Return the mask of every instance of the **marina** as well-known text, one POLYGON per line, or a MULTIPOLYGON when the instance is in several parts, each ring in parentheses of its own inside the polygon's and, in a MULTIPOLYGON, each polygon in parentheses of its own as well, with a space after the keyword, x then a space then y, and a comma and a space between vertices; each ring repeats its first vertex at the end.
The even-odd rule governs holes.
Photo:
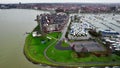
POLYGON ((114 17, 113 13, 109 13, 111 14, 79 14, 79 16, 84 16, 84 19, 82 19, 96 27, 96 29, 101 30, 99 29, 104 30, 109 29, 114 30, 118 32, 120 32, 119 27, 120 29, 120 24, 118 24, 118 21, 117 23, 115 19, 119 20, 120 16, 119 14, 116 14, 114 17), (98 27, 98 25, 99 25, 99 26, 98 27))

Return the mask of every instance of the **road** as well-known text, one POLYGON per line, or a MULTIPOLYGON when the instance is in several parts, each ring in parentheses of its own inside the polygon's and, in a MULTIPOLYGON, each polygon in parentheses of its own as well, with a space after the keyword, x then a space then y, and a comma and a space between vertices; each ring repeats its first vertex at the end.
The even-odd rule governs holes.
POLYGON ((61 40, 66 37, 65 36, 65 35, 68 29, 69 23, 70 25, 71 19, 69 15, 69 19, 67 24, 65 25, 63 30, 62 31, 62 35, 60 39, 61 40))
MULTIPOLYGON (((62 35, 60 39, 59 39, 59 41, 63 39, 64 38, 65 38, 66 31, 68 30, 68 26, 69 26, 71 19, 69 15, 69 19, 67 24, 65 25, 63 30, 62 31, 62 35)), ((56 38, 55 40, 57 41, 55 41, 48 46, 44 51, 44 55, 48 61, 49 60, 51 62, 59 64, 57 63, 59 62, 56 62, 49 58, 46 53, 49 48, 50 47, 55 43, 58 41, 56 38)))

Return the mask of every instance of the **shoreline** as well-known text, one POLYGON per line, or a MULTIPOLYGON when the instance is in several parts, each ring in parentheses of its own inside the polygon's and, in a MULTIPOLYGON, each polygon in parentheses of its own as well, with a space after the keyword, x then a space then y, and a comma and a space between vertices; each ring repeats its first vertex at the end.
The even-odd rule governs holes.
MULTIPOLYGON (((27 35, 25 39, 24 48, 23 49, 23 53, 27 60, 33 63, 33 64, 46 66, 50 66, 57 67, 59 65, 53 64, 52 64, 41 62, 34 60, 33 57, 32 58, 28 52, 27 53, 28 47, 28 45, 27 44, 29 40, 28 41, 29 37, 28 37, 31 33, 27 35)), ((33 29, 34 30, 30 32, 32 32, 38 28, 38 26, 37 26, 33 29)), ((45 57, 45 56, 44 55, 44 57, 45 57)))
MULTIPOLYGON (((46 63, 38 61, 37 61, 32 57, 31 57, 27 51, 27 45, 28 47, 27 43, 29 40, 28 41, 29 36, 28 38, 29 35, 28 35, 25 40, 24 49, 23 47, 23 52, 27 60, 33 63, 33 64, 40 65, 48 66, 57 67, 69 67, 67 68, 72 67, 77 67, 81 66, 85 67, 98 66, 119 66, 120 64, 118 63, 119 64, 114 64, 110 65, 112 64, 110 63, 105 62, 97 64, 97 61, 95 65, 95 61, 94 63, 93 61, 92 64, 88 64, 91 63, 91 62, 86 63, 82 62, 78 63, 75 62, 75 64, 70 63, 66 63, 66 65, 62 65, 66 62, 61 63, 63 62, 58 62, 58 64, 52 63, 53 62, 49 63, 46 63), (72 64, 72 65, 71 66, 71 64, 72 64)), ((112 63, 114 63, 113 61, 112 63)), ((47 47, 46 46, 46 48, 47 48, 47 47)), ((45 56, 44 55, 44 57, 45 57, 45 56)), ((48 61, 49 61, 49 60, 48 59, 48 61)))

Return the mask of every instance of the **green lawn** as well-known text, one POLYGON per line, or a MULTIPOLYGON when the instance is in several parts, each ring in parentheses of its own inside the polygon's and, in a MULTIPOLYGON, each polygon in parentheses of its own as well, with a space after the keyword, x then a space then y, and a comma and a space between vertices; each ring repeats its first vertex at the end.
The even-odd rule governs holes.
POLYGON ((43 53, 45 48, 53 42, 57 40, 53 38, 49 39, 45 37, 50 36, 57 38, 56 37, 62 34, 59 32, 60 33, 56 32, 53 32, 55 33, 51 33, 44 37, 32 37, 32 34, 28 35, 26 39, 24 50, 26 57, 30 60, 36 63, 44 63, 51 64, 51 62, 50 62, 45 58, 43 53), (43 43, 40 41, 44 41, 43 40, 47 42, 43 43))
MULTIPOLYGON (((53 41, 55 40, 53 39, 49 41, 47 41, 47 43, 42 44, 41 42, 41 38, 36 38, 38 37, 34 38, 33 38, 31 34, 26 38, 25 48, 25 52, 27 56, 28 57, 30 57, 28 58, 35 62, 36 62, 40 63, 39 62, 43 63, 47 63, 45 62, 49 63, 46 59, 43 54, 44 49, 53 41)), ((47 40, 47 39, 46 38, 46 40, 47 40)))
POLYGON ((63 40, 61 45, 64 47, 66 47, 71 46, 69 44, 64 41, 63 40))
POLYGON ((53 32, 46 35, 52 37, 56 38, 60 38, 62 34, 61 32, 53 32))
POLYGON ((117 61, 119 61, 120 59, 120 57, 116 55, 113 55, 106 57, 105 56, 97 57, 94 55, 90 55, 89 57, 79 58, 72 58, 77 62, 113 62, 113 59, 117 61))
POLYGON ((47 56, 53 60, 57 62, 71 63, 82 62, 112 62, 113 60, 118 61, 120 62, 120 57, 116 55, 113 54, 113 55, 106 57, 105 56, 97 57, 94 55, 90 54, 90 56, 78 58, 74 56, 75 52, 71 50, 59 50, 55 49, 55 45, 54 45, 50 47, 47 52, 47 56))
POLYGON ((49 48, 47 52, 47 56, 53 60, 59 62, 68 62, 72 59, 71 56, 71 52, 73 52, 69 50, 65 50, 63 51, 55 49, 53 45, 52 47, 49 48))

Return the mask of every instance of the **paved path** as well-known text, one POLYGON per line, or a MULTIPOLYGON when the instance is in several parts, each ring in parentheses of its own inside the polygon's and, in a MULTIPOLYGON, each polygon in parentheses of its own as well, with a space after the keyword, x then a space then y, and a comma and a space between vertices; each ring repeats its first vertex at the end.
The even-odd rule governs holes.
MULTIPOLYGON (((69 18, 68 23, 65 25, 63 30, 62 31, 62 35, 60 39, 59 39, 59 41, 63 39, 64 37, 65 39, 65 35, 69 25, 71 20, 69 16, 69 18)), ((44 51, 44 55, 46 58, 47 59, 51 62, 55 63, 59 63, 57 62, 56 62, 49 58, 46 53, 49 48, 55 43, 58 41, 58 40, 55 41, 48 46, 44 51)), ((61 48, 61 46, 57 45, 57 48, 61 49, 65 49, 63 48, 61 48)), ((60 42, 58 42, 58 43, 59 43, 60 42)))
POLYGON ((55 43, 57 42, 57 40, 55 41, 48 46, 44 51, 44 55, 48 61, 49 60, 51 62, 56 63, 56 62, 49 58, 46 53, 49 48, 55 43))
POLYGON ((69 23, 70 25, 71 19, 69 15, 69 19, 67 24, 65 25, 63 30, 62 31, 62 35, 60 39, 61 40, 66 37, 65 36, 65 35, 68 29, 69 23))
MULTIPOLYGON (((55 47, 56 49, 63 50, 71 50, 71 49, 70 45, 69 47, 64 47, 60 44, 62 43, 61 40, 63 40, 65 37, 67 31, 71 21, 71 19, 69 15, 69 19, 67 24, 65 25, 63 30, 62 31, 62 35, 55 47)), ((71 44, 69 42, 66 43, 71 44)))

